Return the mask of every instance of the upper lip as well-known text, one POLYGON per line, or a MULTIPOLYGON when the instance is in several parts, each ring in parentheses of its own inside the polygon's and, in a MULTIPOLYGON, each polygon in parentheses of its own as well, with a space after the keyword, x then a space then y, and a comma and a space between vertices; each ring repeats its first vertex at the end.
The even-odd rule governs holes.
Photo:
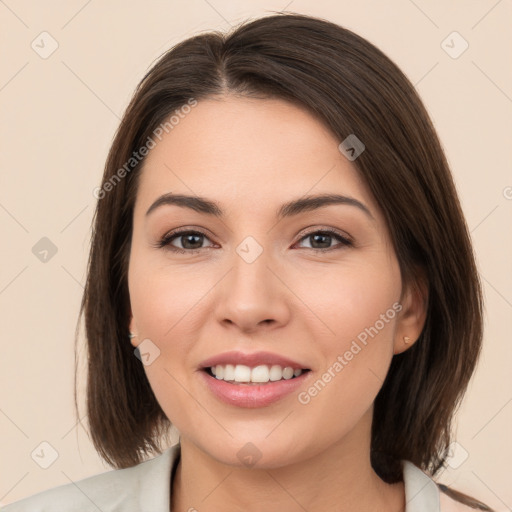
POLYGON ((245 353, 238 351, 229 351, 214 356, 203 361, 200 365, 201 368, 208 368, 213 366, 230 364, 235 365, 245 365, 251 367, 255 367, 261 365, 278 365, 282 367, 290 367, 294 369, 308 369, 308 367, 299 362, 295 361, 291 359, 274 353, 261 351, 250 353, 245 353))

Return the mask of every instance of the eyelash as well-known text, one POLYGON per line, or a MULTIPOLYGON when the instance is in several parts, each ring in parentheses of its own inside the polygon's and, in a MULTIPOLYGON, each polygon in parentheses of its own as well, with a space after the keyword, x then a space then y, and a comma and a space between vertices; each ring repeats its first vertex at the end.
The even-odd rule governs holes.
MULTIPOLYGON (((195 249, 182 249, 171 245, 170 242, 174 239, 180 236, 191 235, 200 235, 208 238, 207 234, 197 230, 185 230, 176 230, 165 235, 156 245, 157 248, 164 248, 173 252, 193 254, 205 249, 210 249, 210 247, 195 249)), ((328 235, 332 236, 342 243, 337 246, 324 249, 312 248, 305 248, 317 252, 327 252, 333 250, 339 249, 345 246, 351 247, 353 244, 351 240, 332 229, 322 229, 309 232, 302 236, 298 241, 299 242, 313 235, 317 234, 328 235)))

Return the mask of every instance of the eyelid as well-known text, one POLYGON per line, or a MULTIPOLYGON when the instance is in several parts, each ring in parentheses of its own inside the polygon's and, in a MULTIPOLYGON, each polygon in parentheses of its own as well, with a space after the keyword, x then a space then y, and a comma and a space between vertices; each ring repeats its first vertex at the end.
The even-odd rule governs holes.
POLYGON ((205 247, 197 249, 182 249, 178 247, 171 245, 171 239, 176 239, 187 234, 196 234, 201 235, 211 241, 211 236, 205 231, 199 228, 185 226, 168 232, 164 235, 160 239, 155 245, 156 248, 168 249, 175 252, 179 252, 192 254, 196 252, 200 251, 204 249, 208 249, 211 247, 205 247))
POLYGON ((328 226, 322 226, 315 225, 302 229, 298 236, 298 241, 302 240, 305 237, 319 232, 331 234, 335 234, 346 241, 352 244, 354 241, 352 237, 347 233, 335 228, 328 226))
POLYGON ((354 245, 352 237, 332 228, 320 228, 318 229, 314 229, 310 231, 299 237, 298 241, 294 245, 302 241, 307 239, 311 236, 318 233, 321 234, 326 234, 338 240, 338 244, 331 247, 326 248, 322 248, 304 247, 316 253, 327 253, 331 251, 335 251, 347 247, 353 247, 354 245))
MULTIPOLYGON (((339 238, 339 243, 333 247, 325 248, 305 248, 317 252, 326 252, 337 249, 341 247, 349 247, 355 245, 351 236, 334 228, 325 226, 309 226, 301 231, 298 236, 297 241, 292 245, 295 245, 305 239, 315 234, 321 233, 333 236, 339 238)), ((205 249, 210 249, 211 246, 194 249, 182 249, 171 244, 172 240, 188 234, 193 234, 202 235, 213 243, 209 234, 202 229, 194 227, 189 227, 185 226, 168 232, 154 245, 157 248, 167 249, 174 252, 194 254, 205 249)))

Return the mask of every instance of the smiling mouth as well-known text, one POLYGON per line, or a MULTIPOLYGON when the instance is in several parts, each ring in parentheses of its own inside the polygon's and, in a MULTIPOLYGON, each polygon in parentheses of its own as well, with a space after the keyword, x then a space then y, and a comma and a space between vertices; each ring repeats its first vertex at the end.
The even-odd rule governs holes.
POLYGON ((271 365, 259 365, 254 367, 250 367, 245 365, 237 365, 228 364, 224 365, 219 365, 203 368, 206 373, 212 377, 230 384, 241 385, 256 385, 269 384, 276 382, 295 379, 305 373, 310 371, 310 369, 293 368, 289 366, 271 365))

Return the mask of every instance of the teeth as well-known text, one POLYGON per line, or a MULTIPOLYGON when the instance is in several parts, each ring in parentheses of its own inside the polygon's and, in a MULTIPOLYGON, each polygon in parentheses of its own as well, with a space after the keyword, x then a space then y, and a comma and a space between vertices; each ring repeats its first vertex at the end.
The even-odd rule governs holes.
POLYGON ((226 381, 244 383, 267 383, 270 381, 278 381, 283 379, 288 380, 294 377, 299 377, 302 373, 302 369, 294 369, 290 367, 282 367, 278 365, 274 365, 270 367, 266 365, 262 365, 251 368, 245 365, 228 365, 219 365, 211 367, 210 370, 217 379, 226 381))
POLYGON ((236 365, 234 373, 234 380, 237 382, 250 382, 251 380, 251 370, 248 366, 240 365, 236 365))
POLYGON ((223 378, 226 380, 235 380, 235 366, 233 365, 229 365, 229 364, 224 367, 224 371, 223 378))
POLYGON ((268 367, 264 365, 261 365, 256 367, 251 370, 251 382, 265 383, 269 381, 269 372, 268 367))

